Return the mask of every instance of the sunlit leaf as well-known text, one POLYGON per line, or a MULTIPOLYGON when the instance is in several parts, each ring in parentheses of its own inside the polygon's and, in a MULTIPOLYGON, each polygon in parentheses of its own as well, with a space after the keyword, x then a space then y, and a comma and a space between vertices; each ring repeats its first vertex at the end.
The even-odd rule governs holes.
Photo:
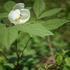
POLYGON ((39 15, 43 12, 45 8, 45 4, 44 0, 36 0, 34 4, 33 9, 37 17, 37 19, 39 15))
POLYGON ((49 17, 56 14, 63 9, 59 8, 55 8, 57 9, 52 9, 45 12, 41 14, 39 18, 48 17, 49 17))
POLYGON ((10 45, 14 42, 18 35, 18 34, 17 30, 12 27, 8 27, 8 28, 5 27, 1 29, 0 32, 0 42, 6 46, 6 47, 10 47, 10 45))
POLYGON ((59 54, 57 57, 56 61, 59 66, 62 62, 62 58, 63 59, 62 55, 59 54))
POLYGON ((43 37, 49 35, 53 35, 53 33, 48 30, 41 24, 30 24, 26 25, 22 24, 24 25, 19 25, 15 26, 17 29, 28 33, 31 35, 29 36, 39 36, 43 37))
POLYGON ((70 57, 66 57, 68 58, 65 58, 66 65, 70 67, 70 57))
POLYGON ((47 20, 47 21, 42 23, 47 29, 52 30, 56 29, 66 23, 70 21, 63 19, 49 19, 51 20, 47 20))

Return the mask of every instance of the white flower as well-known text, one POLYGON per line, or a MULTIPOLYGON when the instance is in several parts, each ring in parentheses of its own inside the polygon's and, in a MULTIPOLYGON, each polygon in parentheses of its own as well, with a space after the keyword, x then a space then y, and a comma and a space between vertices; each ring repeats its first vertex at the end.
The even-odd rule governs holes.
POLYGON ((24 4, 23 3, 20 3, 16 4, 13 8, 13 10, 9 13, 8 18, 10 22, 16 25, 18 24, 22 24, 28 21, 30 17, 30 11, 28 9, 24 9, 24 4))

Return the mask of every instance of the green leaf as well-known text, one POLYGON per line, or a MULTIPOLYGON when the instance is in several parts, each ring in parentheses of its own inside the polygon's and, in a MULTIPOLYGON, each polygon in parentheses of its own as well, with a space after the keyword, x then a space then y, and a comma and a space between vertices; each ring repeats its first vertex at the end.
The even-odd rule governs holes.
POLYGON ((45 4, 44 0, 36 0, 33 6, 33 9, 35 13, 37 18, 38 18, 39 15, 43 12, 45 8, 45 4))
POLYGON ((49 30, 53 30, 56 29, 66 23, 70 21, 63 19, 52 19, 50 20, 49 20, 45 22, 41 23, 49 30))
POLYGON ((52 9, 41 14, 39 18, 48 17, 52 16, 56 14, 63 9, 59 8, 55 8, 57 9, 52 9))
POLYGON ((63 69, 61 70, 69 70, 67 66, 63 66, 63 69))
POLYGON ((12 1, 9 1, 5 3, 4 6, 5 10, 9 12, 10 12, 16 3, 12 1))
POLYGON ((32 49, 28 50, 30 49, 26 49, 24 52, 25 57, 27 55, 35 55, 36 53, 36 51, 34 50, 30 50, 32 49), (30 51, 30 52, 29 53, 29 51, 30 51))
POLYGON ((41 24, 30 24, 26 25, 25 24, 21 25, 16 25, 16 28, 19 30, 26 32, 30 34, 30 36, 39 36, 43 37, 49 35, 53 35, 53 33, 48 30, 41 24))
POLYGON ((0 18, 4 18, 8 17, 8 13, 4 12, 6 13, 1 13, 0 16, 0 18))
POLYGON ((49 68, 53 66, 53 64, 49 64, 47 67, 49 68))
POLYGON ((28 67, 25 67, 21 70, 29 70, 28 67))
POLYGON ((6 47, 10 47, 10 46, 15 40, 16 38, 17 40, 18 33, 16 29, 12 27, 8 27, 8 28, 5 27, 1 29, 0 32, 0 42, 6 46, 6 47))
POLYGON ((62 55, 59 54, 57 57, 56 61, 59 66, 62 62, 62 58, 63 59, 62 55))
POLYGON ((15 67, 11 64, 9 63, 4 63, 4 67, 8 67, 12 69, 15 67))
POLYGON ((65 58, 66 65, 70 67, 70 57, 66 57, 68 58, 65 58))
POLYGON ((41 68, 38 68, 38 70, 47 70, 43 67, 39 67, 41 68))

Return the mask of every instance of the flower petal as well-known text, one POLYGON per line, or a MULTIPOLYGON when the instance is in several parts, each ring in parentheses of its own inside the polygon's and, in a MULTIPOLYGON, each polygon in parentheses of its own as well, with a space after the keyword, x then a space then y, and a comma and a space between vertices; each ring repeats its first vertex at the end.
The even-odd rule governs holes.
POLYGON ((13 10, 18 9, 24 9, 24 3, 20 3, 16 4, 13 8, 13 10))
POLYGON ((13 14, 13 18, 14 20, 20 17, 20 10, 18 9, 14 11, 13 14))
POLYGON ((13 23, 13 14, 14 10, 13 10, 9 13, 8 18, 11 23, 13 23))
POLYGON ((10 21, 12 23, 16 25, 18 24, 22 24, 28 21, 30 17, 30 11, 28 9, 24 9, 24 3, 20 3, 16 4, 13 8, 13 10, 9 13, 8 18, 10 21))
POLYGON ((22 18, 20 22, 24 23, 28 21, 30 17, 30 11, 27 9, 21 9, 20 12, 22 16, 22 18))
POLYGON ((14 20, 18 19, 20 16, 20 10, 18 9, 14 10, 16 11, 13 10, 9 13, 8 18, 12 24, 14 21, 14 20))

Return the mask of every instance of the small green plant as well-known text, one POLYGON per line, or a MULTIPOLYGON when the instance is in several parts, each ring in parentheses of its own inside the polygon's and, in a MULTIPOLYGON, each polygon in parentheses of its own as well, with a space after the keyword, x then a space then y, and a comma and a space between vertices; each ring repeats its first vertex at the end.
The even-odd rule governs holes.
POLYGON ((70 51, 67 51, 63 50, 63 52, 58 54, 57 56, 56 63, 58 66, 57 68, 60 68, 63 70, 66 70, 64 69, 69 70, 70 68, 70 57, 66 54, 70 51), (61 67, 62 67, 63 68, 61 68, 61 67))

